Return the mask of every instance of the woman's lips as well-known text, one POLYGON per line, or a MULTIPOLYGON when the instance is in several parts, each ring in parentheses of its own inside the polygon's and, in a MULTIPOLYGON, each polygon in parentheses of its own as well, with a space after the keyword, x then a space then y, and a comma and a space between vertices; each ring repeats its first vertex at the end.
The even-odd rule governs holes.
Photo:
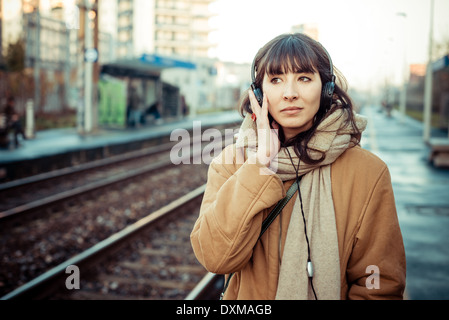
POLYGON ((290 115, 293 115, 298 113, 303 109, 299 107, 288 107, 283 109, 282 108, 281 113, 282 113, 290 115))

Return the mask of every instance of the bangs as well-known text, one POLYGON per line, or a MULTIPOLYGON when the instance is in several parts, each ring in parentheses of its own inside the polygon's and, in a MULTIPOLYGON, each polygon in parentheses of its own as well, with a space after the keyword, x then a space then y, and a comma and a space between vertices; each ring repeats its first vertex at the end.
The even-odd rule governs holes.
POLYGON ((306 43, 295 37, 291 36, 285 38, 274 45, 267 53, 266 58, 262 66, 262 70, 264 69, 268 75, 284 74, 289 72, 298 73, 315 73, 319 70, 314 66, 318 66, 318 58, 312 48, 310 48, 308 43, 306 43))

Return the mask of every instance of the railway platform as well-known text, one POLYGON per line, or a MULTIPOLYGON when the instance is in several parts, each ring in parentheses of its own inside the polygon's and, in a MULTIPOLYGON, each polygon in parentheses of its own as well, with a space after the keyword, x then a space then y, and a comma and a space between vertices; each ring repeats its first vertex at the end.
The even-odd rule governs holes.
MULTIPOLYGON (((391 117, 380 111, 380 106, 365 106, 362 111, 368 118, 368 125, 361 142, 363 147, 378 155, 388 166, 391 175, 399 221, 401 227, 407 259, 406 298, 413 300, 449 300, 449 239, 448 235, 449 225, 449 168, 438 167, 432 164, 428 157, 431 152, 431 146, 423 141, 423 123, 408 117, 404 117, 397 112, 393 112, 391 117)), ((440 130, 432 129, 431 138, 447 138, 447 132, 440 130)))
POLYGON ((76 128, 57 129, 38 131, 33 139, 21 141, 21 146, 15 149, 0 149, 0 182, 24 177, 44 172, 111 156, 141 148, 169 142, 171 132, 176 129, 185 129, 191 132, 195 121, 200 121, 201 129, 212 128, 210 127, 221 128, 228 126, 237 125, 242 119, 236 110, 231 111, 205 114, 194 117, 187 117, 179 120, 157 124, 146 125, 138 128, 116 129, 101 128, 88 135, 79 134, 76 128))

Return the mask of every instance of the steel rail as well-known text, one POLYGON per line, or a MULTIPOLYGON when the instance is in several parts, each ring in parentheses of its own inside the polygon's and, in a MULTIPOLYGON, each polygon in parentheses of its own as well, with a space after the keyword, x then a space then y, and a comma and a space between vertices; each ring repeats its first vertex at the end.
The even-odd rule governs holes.
MULTIPOLYGON (((40 183, 49 180, 62 177, 67 176, 89 170, 100 168, 102 167, 140 158, 153 155, 170 150, 175 144, 181 148, 191 143, 188 141, 186 142, 171 142, 159 145, 148 147, 140 150, 132 151, 98 160, 93 161, 69 167, 55 170, 3 183, 0 183, 0 192, 17 188, 36 183, 40 183)), ((200 134, 197 134, 192 137, 193 141, 197 140, 200 134)), ((201 137, 199 137, 200 141, 201 137)))
POLYGON ((43 182, 49 180, 62 177, 67 176, 89 170, 100 168, 109 165, 153 155, 169 150, 173 147, 174 143, 166 143, 166 144, 150 147, 140 150, 129 152, 122 154, 73 166, 39 174, 28 177, 7 182, 0 184, 0 191, 10 190, 16 188, 22 187, 30 184, 43 182))
POLYGON ((208 272, 192 291, 186 296, 185 300, 207 300, 212 299, 219 300, 219 292, 223 287, 223 275, 220 275, 208 272), (218 292, 216 297, 212 296, 212 292, 218 292))
POLYGON ((93 265, 104 257, 125 245, 127 241, 145 230, 159 220, 172 214, 177 210, 190 202, 194 201, 203 196, 206 185, 202 185, 184 196, 161 208, 118 232, 103 240, 81 253, 54 267, 36 278, 12 291, 0 298, 0 300, 33 299, 42 299, 48 297, 51 293, 59 288, 63 288, 65 284, 64 278, 67 277, 66 268, 71 265, 81 266, 87 269, 93 265))
POLYGON ((50 196, 0 212, 0 222, 5 221, 10 218, 19 214, 22 216, 25 214, 55 203, 63 201, 104 187, 133 178, 137 176, 173 165, 170 160, 162 160, 137 169, 118 174, 112 177, 95 182, 50 196))
MULTIPOLYGON (((121 182, 134 178, 147 173, 162 169, 166 167, 174 165, 170 160, 161 160, 137 169, 118 174, 112 177, 98 181, 79 187, 53 195, 9 209, 0 212, 0 224, 12 218, 25 215, 26 214, 56 203, 61 202, 74 197, 121 182)), ((195 150, 194 146, 194 152, 184 157, 181 161, 184 161, 191 158, 201 157, 202 153, 202 150, 195 150)), ((214 144, 221 144, 222 147, 224 142, 226 144, 230 142, 231 138, 224 141, 220 141, 214 144)))

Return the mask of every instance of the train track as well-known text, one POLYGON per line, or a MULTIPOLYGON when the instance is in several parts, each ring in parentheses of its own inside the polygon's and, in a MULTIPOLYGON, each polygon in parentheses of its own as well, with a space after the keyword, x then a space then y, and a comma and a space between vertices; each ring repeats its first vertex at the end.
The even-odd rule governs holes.
MULTIPOLYGON (((102 194, 106 192, 115 194, 115 198, 122 196, 131 198, 134 191, 128 192, 128 185, 133 185, 132 190, 140 189, 142 185, 158 184, 152 177, 158 174, 169 179, 175 179, 172 185, 190 189, 193 188, 178 182, 176 175, 197 176, 196 171, 189 168, 190 172, 182 173, 183 169, 191 166, 179 166, 175 169, 178 173, 172 174, 173 163, 163 160, 159 160, 135 169, 129 169, 110 177, 110 173, 104 174, 105 178, 30 202, 4 211, 0 215, 0 228, 3 234, 0 245, 2 271, 3 275, 0 274, 0 295, 8 292, 12 285, 5 278, 21 277, 14 282, 20 285, 54 266, 68 256, 79 254, 80 248, 92 247, 108 236, 121 225, 127 225, 136 221, 140 216, 133 212, 148 206, 143 203, 158 197, 162 199, 151 201, 163 203, 176 196, 162 191, 158 193, 158 188, 153 187, 156 196, 152 196, 150 200, 136 200, 121 212, 115 205, 108 204, 110 200, 104 200, 102 194), (86 205, 79 210, 79 204, 95 202, 96 197, 102 203, 107 211, 105 216, 98 215, 93 205, 86 205), (72 224, 80 224, 69 229, 64 229, 72 216, 79 219, 72 224), (95 223, 84 224, 84 215, 94 215, 95 223), (98 232, 94 224, 103 224, 103 229, 98 232), (27 235, 41 229, 41 235, 27 235), (112 218, 107 215, 112 213, 120 218, 112 218), (11 265, 17 265, 14 271, 9 270, 11 265)), ((76 167, 73 171, 66 169, 61 172, 62 176, 57 173, 52 173, 28 179, 24 183, 20 182, 9 183, 6 188, 3 184, 2 195, 6 190, 17 192, 23 187, 39 189, 41 183, 49 184, 56 184, 53 179, 63 180, 70 176, 81 174, 85 170, 93 170, 113 165, 116 161, 113 159, 76 167)), ((148 155, 153 153, 160 155, 163 149, 171 149, 167 146, 162 146, 157 149, 153 148, 140 152, 138 157, 148 160, 148 155)), ((134 161, 131 155, 117 157, 117 162, 134 161)), ((205 175, 201 174, 198 181, 205 180, 205 175)), ((136 162, 132 162, 131 167, 136 166, 136 162)))
POLYGON ((179 199, 143 218, 81 253, 54 267, 35 279, 0 298, 5 300, 14 299, 172 299, 217 299, 222 285, 222 278, 207 272, 195 259, 190 244, 189 236, 197 216, 205 185, 202 185, 179 199), (72 278, 67 269, 80 271, 78 279, 72 278), (67 281, 70 276, 73 281, 67 281))
MULTIPOLYGON (((68 168, 61 169, 31 177, 0 184, 0 195, 2 200, 0 204, 0 226, 7 221, 22 220, 24 216, 30 213, 60 202, 67 201, 71 198, 119 183, 173 165, 169 154, 174 142, 148 148, 68 168)), ((201 156, 201 150, 196 150, 191 144, 190 148, 192 152, 187 156, 192 158, 201 156)), ((233 137, 227 137, 227 142, 233 137)))

